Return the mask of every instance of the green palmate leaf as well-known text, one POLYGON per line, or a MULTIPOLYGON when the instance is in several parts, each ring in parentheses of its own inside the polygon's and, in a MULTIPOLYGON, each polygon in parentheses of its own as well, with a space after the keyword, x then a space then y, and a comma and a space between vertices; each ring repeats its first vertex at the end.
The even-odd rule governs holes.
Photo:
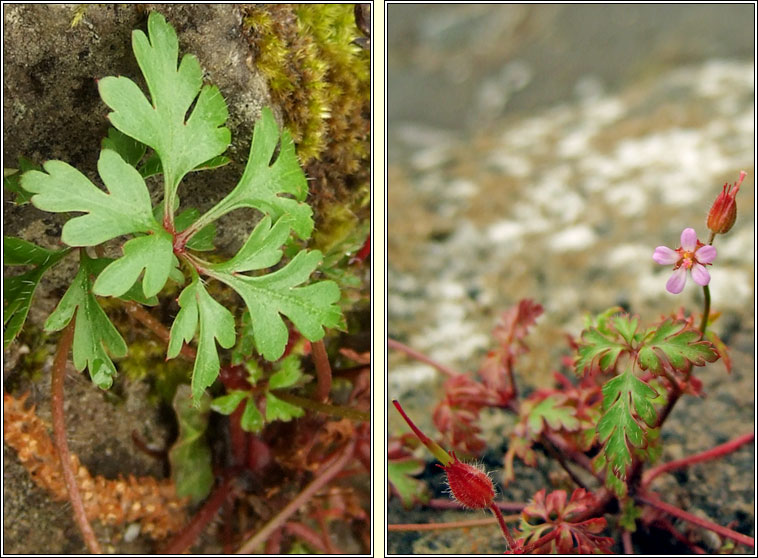
POLYGON ((222 200, 200 219, 203 224, 212 221, 233 210, 246 207, 256 208, 272 216, 276 220, 286 215, 290 227, 302 238, 308 238, 313 230, 312 209, 304 201, 307 194, 307 184, 304 173, 299 164, 292 139, 288 131, 284 130, 281 134, 270 109, 264 107, 261 119, 255 126, 249 157, 244 173, 236 187, 222 200), (276 160, 271 162, 278 145, 279 150, 276 160), (281 194, 292 195, 294 199, 281 194))
POLYGON ((576 409, 569 406, 560 406, 563 402, 561 396, 555 395, 546 398, 535 405, 531 410, 527 418, 527 423, 529 434, 535 437, 544 430, 543 421, 550 429, 555 431, 563 429, 569 431, 573 431, 578 429, 580 425, 579 421, 576 417, 576 409))
MULTIPOLYGON (((215 247, 213 243, 217 230, 215 224, 210 224, 199 231, 188 241, 187 248, 197 251, 213 251, 215 247)), ((190 208, 176 216, 175 227, 177 232, 182 232, 191 225, 200 217, 200 211, 194 208, 190 208)))
POLYGON ((107 137, 102 140, 101 144, 103 149, 109 149, 119 154, 123 160, 133 167, 136 167, 146 152, 146 146, 138 141, 114 128, 109 128, 107 137))
POLYGON ((424 461, 410 457, 398 460, 390 460, 387 465, 388 481, 400 497, 404 507, 410 509, 417 503, 426 504, 429 500, 430 496, 427 484, 421 480, 412 477, 423 472, 424 468, 424 461))
POLYGON ((283 353, 288 337, 288 329, 281 316, 286 315, 309 341, 318 341, 324 336, 324 327, 340 327, 342 320, 340 309, 336 304, 340 297, 340 290, 333 281, 324 281, 301 287, 296 286, 306 281, 319 264, 322 255, 317 251, 307 253, 302 251, 284 267, 270 274, 257 277, 226 273, 209 270, 210 275, 232 287, 243 298, 253 319, 253 335, 257 349, 267 360, 273 361, 279 359, 283 353))
POLYGON ((137 237, 126 242, 123 247, 124 256, 110 264, 98 277, 93 288, 94 293, 101 296, 120 296, 127 292, 135 283, 144 269, 143 290, 145 297, 151 297, 159 293, 167 281, 172 268, 177 268, 179 263, 173 253, 172 236, 163 229, 155 234, 137 237))
POLYGON ((256 226, 242 247, 232 259, 212 266, 214 270, 227 273, 237 273, 267 268, 276 265, 282 258, 282 246, 289 236, 290 230, 289 219, 281 218, 272 226, 271 217, 265 216, 256 226))
POLYGON ((124 357, 128 350, 125 342, 91 293, 90 275, 94 275, 99 271, 100 265, 96 260, 90 260, 83 252, 79 271, 58 305, 45 322, 45 331, 58 331, 64 328, 76 314, 73 348, 73 360, 76 370, 81 371, 87 367, 94 383, 103 389, 108 389, 112 384, 112 380, 116 373, 115 367, 108 354, 109 353, 115 357, 124 357))
POLYGON ((198 503, 207 497, 213 487, 214 479, 212 468, 212 455, 205 436, 208 424, 209 396, 205 393, 194 406, 192 402, 189 386, 182 384, 177 388, 173 403, 179 427, 179 432, 177 440, 168 453, 171 466, 171 476, 176 488, 176 492, 179 497, 189 497, 193 503, 198 503))
POLYGON ((638 360, 640 367, 644 370, 650 369, 654 374, 660 374, 665 366, 669 366, 675 370, 685 373, 690 366, 703 366, 707 362, 713 362, 718 359, 718 353, 711 342, 706 340, 701 340, 701 335, 699 331, 688 326, 685 321, 668 319, 656 328, 650 328, 646 333, 644 341, 639 351, 638 360))
POLYGON ((294 418, 302 417, 304 414, 304 410, 300 407, 284 401, 278 398, 270 392, 266 392, 266 413, 265 417, 267 422, 271 422, 276 420, 280 420, 286 422, 294 418))
POLYGON ((153 216, 150 196, 144 181, 137 171, 122 159, 116 152, 107 149, 102 151, 98 163, 98 171, 110 194, 104 192, 98 188, 76 169, 61 161, 49 161, 43 166, 46 172, 32 171, 25 173, 22 178, 22 186, 27 190, 36 194, 31 202, 40 209, 52 212, 84 212, 88 214, 68 220, 62 229, 62 240, 70 246, 93 246, 124 234, 156 232, 163 229, 153 216))
POLYGON ((241 427, 248 432, 258 433, 262 430, 265 423, 263 416, 258 409, 255 401, 253 398, 249 398, 247 402, 241 418, 241 427))
POLYGON ((20 331, 27 317, 36 288, 44 274, 61 260, 70 250, 51 251, 18 238, 10 237, 3 237, 4 265, 15 266, 28 265, 34 268, 20 275, 4 277, 3 289, 4 299, 4 348, 7 348, 20 331))
POLYGON ((211 403, 211 407, 214 411, 225 415, 229 415, 233 413, 242 401, 244 399, 250 396, 250 392, 239 390, 232 390, 226 395, 215 398, 211 403))
POLYGON ((293 386, 302 376, 302 370, 300 364, 300 359, 295 355, 289 355, 280 362, 280 368, 277 372, 273 374, 269 380, 269 389, 280 389, 293 386))
POLYGON ((584 374, 590 369, 594 363, 597 363, 602 372, 606 372, 615 369, 619 356, 624 352, 629 350, 629 346, 623 339, 619 339, 615 332, 604 333, 597 329, 592 328, 583 332, 578 350, 578 355, 575 361, 575 369, 578 374, 584 374))
POLYGON ((14 203, 18 205, 22 205, 31 201, 32 194, 24 189, 21 184, 21 178, 25 172, 32 170, 40 171, 43 168, 25 157, 19 157, 19 169, 4 169, 4 179, 3 184, 6 189, 16 194, 14 203))
POLYGON ((123 133, 154 149, 159 156, 165 180, 165 198, 172 208, 178 184, 184 175, 197 166, 222 154, 230 142, 230 132, 223 125, 228 116, 226 104, 217 87, 202 85, 202 70, 194 55, 185 55, 177 69, 178 41, 176 33, 161 14, 152 12, 148 20, 149 39, 142 31, 134 31, 132 39, 135 56, 147 83, 152 103, 148 100, 136 84, 126 77, 107 77, 99 81, 100 95, 113 112, 108 115, 111 123, 123 133), (194 101, 195 105, 190 115, 186 115, 194 101))
MULTIPOLYGON (((602 388, 604 413, 597 425, 598 440, 603 444, 603 461, 608 467, 608 474, 614 476, 621 481, 626 480, 627 471, 632 462, 632 449, 645 447, 648 442, 648 435, 645 426, 652 427, 657 423, 657 413, 652 402, 658 395, 656 391, 637 377, 630 366, 626 371, 608 381, 602 388)), ((619 483, 613 483, 612 489, 620 489, 619 483)))
POLYGON ((234 318, 228 310, 213 299, 207 292, 199 278, 196 275, 191 284, 184 289, 179 297, 180 310, 171 329, 167 358, 173 358, 178 355, 183 342, 189 342, 194 336, 199 324, 197 355, 194 366, 192 380, 192 395, 198 401, 204 389, 212 384, 218 376, 220 366, 216 345, 216 339, 223 348, 233 347, 235 340, 234 318))

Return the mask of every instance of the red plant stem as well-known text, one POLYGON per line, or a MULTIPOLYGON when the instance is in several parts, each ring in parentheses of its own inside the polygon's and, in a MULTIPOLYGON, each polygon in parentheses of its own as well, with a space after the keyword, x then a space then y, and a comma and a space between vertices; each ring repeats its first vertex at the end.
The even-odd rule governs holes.
MULTIPOLYGON (((456 521, 440 523, 393 524, 387 524, 387 531, 428 531, 452 529, 478 527, 491 526, 499 523, 497 518, 483 518, 483 519, 456 521)), ((504 516, 504 520, 509 521, 517 521, 521 516, 517 514, 515 515, 504 516)))
POLYGON ((264 543, 271 533, 278 529, 325 485, 342 470, 352 456, 355 445, 355 440, 351 440, 344 448, 338 457, 328 465, 324 467, 312 482, 261 529, 237 550, 236 554, 251 554, 262 544, 264 543))
POLYGON ((687 457, 665 463, 650 469, 643 474, 642 485, 644 487, 648 486, 653 479, 663 473, 685 467, 693 464, 715 459, 728 454, 736 450, 743 445, 754 441, 754 433, 748 433, 725 443, 700 453, 687 457))
POLYGON ((318 552, 325 554, 341 554, 341 552, 330 551, 321 538, 314 530, 301 523, 295 522, 289 522, 284 525, 284 530, 289 534, 301 539, 310 547, 318 552))
POLYGON ((564 457, 544 435, 541 439, 542 445, 551 456, 558 461, 558 462, 574 483, 581 489, 588 490, 587 486, 581 481, 569 467, 564 457))
POLYGON ((323 510, 318 510, 317 514, 317 518, 321 532, 321 538, 326 549, 328 554, 342 554, 333 544, 330 537, 327 524, 324 515, 323 510))
POLYGON ((281 543, 283 532, 282 534, 282 529, 278 529, 271 534, 266 542, 264 552, 267 555, 276 555, 281 554, 281 543))
POLYGON ((523 548, 517 549, 519 554, 529 554, 538 549, 559 536, 560 530, 554 529, 549 533, 540 538, 536 541, 527 545, 523 548))
POLYGON ((667 531, 680 542, 685 545, 696 554, 706 554, 705 550, 689 541, 686 537, 675 528, 670 521, 664 518, 661 518, 654 521, 653 523, 667 531))
MULTIPOLYGON (((459 509, 461 508, 460 504, 453 500, 445 499, 431 499, 426 505, 433 508, 440 509, 459 509)), ((495 505, 502 511, 520 512, 528 504, 520 502, 495 502, 495 505)))
POLYGON ((387 338, 387 347, 402 351, 414 359, 429 365, 449 376, 455 376, 460 373, 448 367, 433 360, 422 353, 411 348, 393 339, 387 338))
POLYGON ((72 507, 75 521, 89 550, 94 554, 102 554, 102 550, 98 542, 91 525, 87 519, 84 507, 78 487, 75 474, 71 466, 71 458, 67 442, 65 426, 64 401, 64 382, 66 374, 66 365, 68 354, 73 342, 75 318, 65 328, 59 341, 52 368, 51 388, 52 400, 51 404, 55 445, 61 465, 63 475, 72 507))
POLYGON ((226 500, 230 492, 232 485, 232 478, 225 478, 206 501, 202 507, 195 515, 187 526, 170 541, 165 548, 157 553, 162 554, 180 554, 190 549, 190 548, 197 538, 213 519, 218 511, 226 500))
POLYGON ((677 507, 659 500, 657 496, 650 493, 645 494, 637 494, 635 497, 639 502, 644 503, 678 518, 711 531, 745 545, 754 548, 754 539, 725 527, 687 512, 677 507))
POLYGON ((497 519, 500 527, 507 541, 510 550, 516 549, 516 544, 514 539, 506 522, 500 510, 497 505, 493 503, 489 506, 489 510, 490 509, 497 519))
POLYGON ((231 449, 235 466, 247 464, 248 443, 247 434, 242 428, 241 423, 241 419, 244 412, 245 406, 242 401, 229 417, 229 432, 231 445, 231 449))
POLYGON ((317 386, 315 400, 322 402, 326 402, 330 393, 332 380, 332 372, 328 356, 324 345, 323 340, 311 343, 311 355, 315 366, 317 379, 317 386))
POLYGON ((629 555, 634 554, 634 550, 632 544, 631 534, 628 530, 624 529, 621 534, 622 542, 623 549, 625 554, 629 555))

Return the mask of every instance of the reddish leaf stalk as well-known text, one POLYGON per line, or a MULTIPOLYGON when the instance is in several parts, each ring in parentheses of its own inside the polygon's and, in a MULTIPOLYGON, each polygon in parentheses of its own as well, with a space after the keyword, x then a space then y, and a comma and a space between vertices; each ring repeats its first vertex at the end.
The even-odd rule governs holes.
POLYGON ((558 461, 558 462, 574 483, 579 487, 585 490, 590 491, 587 486, 583 483, 569 467, 568 464, 562 454, 556 450, 552 443, 543 436, 541 441, 543 446, 552 457, 558 461))
POLYGON ((312 529, 301 523, 295 522, 287 522, 284 527, 284 531, 304 541, 309 546, 318 552, 325 554, 341 554, 343 553, 335 550, 330 550, 320 536, 312 529))
POLYGON ((388 338, 387 343, 388 347, 391 348, 402 351, 414 359, 429 365, 443 373, 451 377, 456 376, 458 372, 444 365, 433 360, 422 353, 411 348, 393 339, 388 338))
POLYGON ((330 393, 332 380, 332 372, 328 356, 324 345, 323 340, 311 343, 311 352, 316 371, 317 381, 316 400, 322 402, 326 402, 330 393))
POLYGON ((650 493, 646 494, 637 494, 635 497, 639 502, 644 503, 678 518, 721 535, 744 545, 754 548, 754 539, 725 527, 687 512, 677 507, 662 501, 650 493))
POLYGON ((352 456, 355 445, 355 440, 351 440, 344 448, 337 458, 321 470, 320 474, 296 497, 288 504, 262 528, 253 536, 249 539, 237 550, 236 554, 250 554, 266 541, 269 536, 280 527, 324 486, 342 470, 352 456))
POLYGON ((75 474, 71 467, 71 459, 66 437, 64 407, 64 382, 66 374, 66 365, 68 354, 73 342, 76 317, 75 316, 64 330, 55 355, 52 370, 51 390, 52 396, 52 415, 55 445, 72 507, 75 521, 80 530, 86 545, 92 554, 102 554, 102 550, 98 542, 91 525, 87 519, 84 507, 78 487, 75 474))
MULTIPOLYGON (((431 499, 426 505, 433 508, 440 509, 460 509, 460 505, 456 502, 448 499, 431 499)), ((520 512, 528 504, 520 502, 495 502, 495 505, 502 511, 520 512)))
MULTIPOLYGON (((491 526, 499 523, 497 519, 493 517, 473 520, 455 521, 440 523, 397 524, 391 524, 387 525, 387 531, 430 531, 452 529, 491 526)), ((517 514, 503 517, 505 521, 517 521, 521 516, 517 514)), ((460 505, 456 507, 460 510, 460 505)))
POLYGON ((516 544, 514 539, 506 522, 505 519, 497 505, 493 502, 489 508, 495 516, 504 535, 507 541, 510 550, 516 549, 516 544))
POLYGON ((551 541, 559 536, 560 530, 554 529, 549 533, 522 548, 518 549, 515 553, 522 554, 529 554, 533 552, 551 541))
POLYGON ((754 440, 754 433, 750 433, 741 436, 730 441, 700 453, 691 456, 665 463, 650 469, 643 474, 642 487, 648 486, 653 479, 663 473, 685 467, 694 464, 718 458, 735 451, 740 447, 754 440))
POLYGON ((631 534, 628 530, 624 529, 621 534, 622 543, 623 549, 625 554, 629 555, 634 554, 634 550, 632 545, 632 541, 631 534))
MULTIPOLYGON (((170 330, 155 318, 151 314, 138 304, 132 301, 125 302, 126 312, 143 324, 159 338, 168 344, 170 340, 170 330)), ((181 356, 193 362, 196 358, 196 350, 188 345, 183 345, 180 351, 181 356)))
POLYGON ((226 477, 221 484, 214 491, 201 508, 195 515, 187 526, 179 533, 171 541, 159 554, 180 554, 190 549, 190 548, 197 538, 213 519, 218 511, 227 499, 232 487, 232 479, 226 477))
POLYGON ((706 554, 706 552, 700 547, 691 542, 671 524, 671 522, 663 518, 661 518, 654 521, 654 525, 658 526, 667 531, 680 542, 688 547, 695 554, 706 554))

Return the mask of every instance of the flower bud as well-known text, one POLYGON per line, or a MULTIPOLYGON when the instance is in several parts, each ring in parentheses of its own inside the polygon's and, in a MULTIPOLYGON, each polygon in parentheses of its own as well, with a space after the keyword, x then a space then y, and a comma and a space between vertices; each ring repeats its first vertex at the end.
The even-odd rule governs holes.
POLYGON ((467 508, 476 509, 489 508, 494 501, 495 491, 492 481, 486 473, 474 466, 461 462, 453 455, 453 461, 447 465, 443 467, 447 475, 448 484, 451 494, 457 502, 467 508))
POLYGON ((724 234, 732 228, 736 218, 736 196, 739 190, 739 187, 746 175, 745 171, 741 171, 737 183, 733 186, 729 184, 724 184, 722 192, 717 198, 710 209, 707 221, 707 225, 713 234, 724 234))

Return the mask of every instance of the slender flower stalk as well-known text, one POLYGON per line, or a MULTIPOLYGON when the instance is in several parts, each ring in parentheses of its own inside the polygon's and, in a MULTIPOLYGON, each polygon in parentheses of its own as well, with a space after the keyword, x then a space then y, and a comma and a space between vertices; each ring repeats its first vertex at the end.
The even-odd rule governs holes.
POLYGON ((497 505, 494 501, 495 489, 491 479, 485 472, 474 466, 459 461, 453 452, 448 452, 422 432, 407 415, 398 401, 393 399, 393 404, 417 437, 441 463, 446 473, 450 492, 454 499, 466 508, 477 509, 483 509, 488 508, 496 517, 510 549, 516 549, 516 543, 497 505))

